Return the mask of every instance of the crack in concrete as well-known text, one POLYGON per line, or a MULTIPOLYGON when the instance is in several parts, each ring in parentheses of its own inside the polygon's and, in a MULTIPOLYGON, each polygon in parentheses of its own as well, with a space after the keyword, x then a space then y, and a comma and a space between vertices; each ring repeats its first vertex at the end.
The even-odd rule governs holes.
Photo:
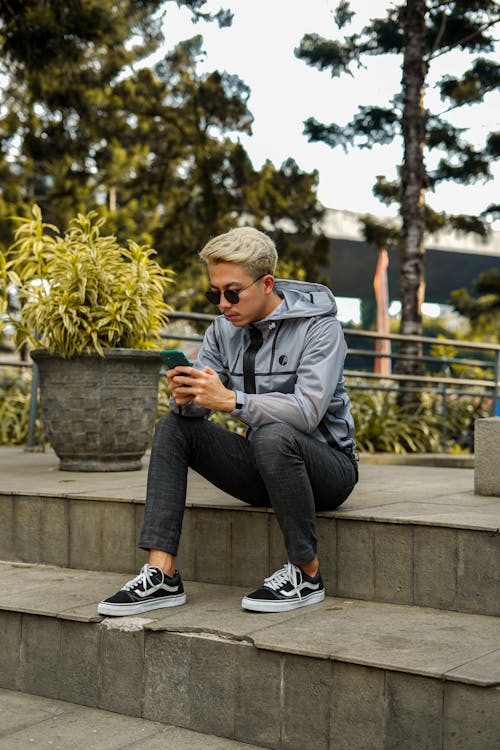
POLYGON ((184 627, 174 627, 162 626, 157 628, 155 627, 147 629, 157 632, 166 632, 181 635, 191 635, 197 637, 203 637, 215 640, 219 640, 238 643, 245 643, 250 645, 254 645, 254 641, 249 635, 238 635, 215 629, 188 626, 184 627))

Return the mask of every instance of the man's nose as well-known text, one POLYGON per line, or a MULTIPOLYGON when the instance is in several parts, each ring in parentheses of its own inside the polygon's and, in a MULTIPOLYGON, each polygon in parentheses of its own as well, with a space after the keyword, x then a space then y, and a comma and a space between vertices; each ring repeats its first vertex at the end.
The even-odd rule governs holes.
POLYGON ((232 305, 225 297, 221 292, 220 300, 219 301, 219 305, 218 305, 221 310, 227 309, 231 307, 232 307, 232 305))

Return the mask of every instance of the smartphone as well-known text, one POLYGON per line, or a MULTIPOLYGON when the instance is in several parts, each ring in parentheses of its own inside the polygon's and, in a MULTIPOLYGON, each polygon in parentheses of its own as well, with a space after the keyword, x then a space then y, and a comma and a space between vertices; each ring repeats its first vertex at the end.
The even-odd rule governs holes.
POLYGON ((167 368, 169 370, 181 365, 187 366, 191 366, 192 363, 188 360, 185 354, 180 350, 173 349, 169 350, 164 350, 160 351, 160 356, 163 363, 167 368))

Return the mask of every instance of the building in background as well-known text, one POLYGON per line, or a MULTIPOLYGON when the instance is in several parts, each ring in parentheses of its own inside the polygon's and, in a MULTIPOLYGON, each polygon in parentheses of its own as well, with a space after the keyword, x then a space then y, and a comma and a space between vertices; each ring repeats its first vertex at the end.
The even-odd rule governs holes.
MULTIPOLYGON (((473 235, 444 232, 428 236, 426 243, 425 268, 426 291, 425 303, 449 304, 451 292, 463 286, 472 292, 472 283, 482 272, 494 268, 500 269, 500 231, 493 231, 485 243, 473 235)), ((362 215, 354 212, 327 209, 323 222, 323 231, 330 241, 329 267, 328 272, 332 290, 337 297, 349 297, 369 301, 374 301, 374 281, 378 259, 378 250, 364 241, 360 219, 362 215)), ((387 280, 389 303, 399 299, 399 253, 392 249, 388 254, 387 280)))

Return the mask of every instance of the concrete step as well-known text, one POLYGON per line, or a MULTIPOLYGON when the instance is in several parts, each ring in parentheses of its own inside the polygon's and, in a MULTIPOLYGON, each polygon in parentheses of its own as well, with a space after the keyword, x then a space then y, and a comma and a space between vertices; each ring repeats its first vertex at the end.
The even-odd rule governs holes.
MULTIPOLYGON (((318 535, 322 572, 329 594, 362 599, 500 616, 500 498, 474 495, 474 470, 434 466, 382 465, 361 462, 359 485, 338 512, 318 514, 318 535)), ((136 546, 143 515, 148 457, 141 471, 116 473, 82 473, 58 471, 58 459, 51 451, 41 454, 23 452, 19 447, 0 447, 0 559, 59 565, 69 567, 136 574, 146 557, 136 546)), ((251 508, 221 492, 193 472, 189 475, 187 503, 178 565, 185 578, 204 582, 250 586, 283 565, 286 555, 274 514, 263 508, 251 508)))
POLYGON ((37 750, 67 750, 71 748, 78 750, 137 750, 147 747, 151 750, 244 750, 257 750, 257 746, 217 737, 159 723, 81 706, 71 703, 18 692, 0 689, 0 750, 24 750, 31 747, 37 750))
POLYGON ((125 583, 119 574, 4 563, 0 564, 0 687, 31 693, 280 750, 422 750, 492 750, 500 748, 500 628, 498 618, 397 605, 328 597, 323 603, 286 613, 261 615, 241 610, 240 601, 247 588, 187 581, 188 605, 128 618, 102 618, 96 614, 96 603, 125 583))
MULTIPOLYGON (((500 616, 500 499, 474 496, 472 473, 466 469, 384 466, 361 466, 361 481, 351 497, 338 511, 318 514, 318 536, 322 571, 328 594, 370 600, 500 616)), ((0 559, 58 565, 77 568, 135 574, 147 558, 136 546, 144 510, 146 471, 106 475, 84 475, 58 471, 43 457, 31 455, 26 461, 33 461, 34 473, 3 474, 0 496, 0 559)), ((250 586, 280 567, 287 558, 274 514, 267 509, 249 507, 215 489, 193 472, 190 479, 178 566, 185 578, 204 582, 250 586)))

